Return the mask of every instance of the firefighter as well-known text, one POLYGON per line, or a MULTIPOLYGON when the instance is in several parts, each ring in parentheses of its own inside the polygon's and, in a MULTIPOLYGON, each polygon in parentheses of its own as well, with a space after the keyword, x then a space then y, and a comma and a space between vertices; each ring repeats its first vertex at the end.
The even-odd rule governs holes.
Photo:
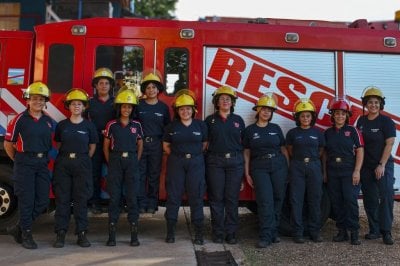
POLYGON ((174 120, 166 127, 163 139, 163 148, 168 157, 167 162, 166 183, 167 197, 165 217, 167 224, 167 232, 166 243, 175 243, 175 228, 182 197, 185 192, 190 206, 191 222, 194 226, 195 232, 194 244, 200 245, 204 245, 203 232, 204 222, 203 203, 203 199, 205 192, 205 166, 203 153, 206 147, 207 141, 207 129, 206 125, 202 120, 194 119, 196 111, 196 104, 194 95, 188 90, 182 88, 176 96, 173 106, 174 112, 174 120))
POLYGON ((249 125, 245 130, 243 142, 244 147, 245 173, 246 179, 250 186, 255 189, 259 221, 259 241, 257 247, 264 248, 271 244, 281 242, 278 233, 278 228, 280 221, 281 211, 286 191, 288 167, 288 155, 285 141, 283 133, 279 125, 270 122, 277 107, 277 101, 275 95, 268 94, 261 97, 253 108, 256 113, 256 123, 249 125))
POLYGON ((137 199, 139 184, 139 161, 142 154, 143 146, 143 137, 141 123, 132 119, 133 114, 133 110, 137 104, 137 100, 134 91, 122 86, 115 99, 116 118, 108 122, 104 134, 104 146, 103 146, 105 157, 109 167, 107 178, 107 190, 110 196, 108 215, 109 215, 109 238, 106 244, 108 246, 116 246, 116 227, 121 211, 121 200, 124 195, 127 206, 127 218, 130 225, 131 237, 130 246, 139 246, 138 235, 138 220, 139 216, 137 199))
POLYGON ((44 212, 48 205, 48 201, 50 185, 50 174, 48 168, 48 153, 52 147, 51 136, 53 125, 51 118, 42 111, 50 97, 50 90, 43 82, 35 82, 29 85, 23 96, 27 104, 27 109, 15 117, 8 125, 4 143, 4 148, 7 154, 14 162, 14 175, 13 177, 15 194, 18 198, 19 222, 17 225, 7 230, 9 234, 13 236, 15 241, 27 249, 36 249, 37 245, 33 239, 32 234, 32 226, 33 222, 40 214, 44 212))
POLYGON ((206 161, 206 173, 209 201, 211 212, 212 234, 213 242, 218 243, 223 243, 225 233, 225 241, 229 244, 237 244, 237 238, 236 234, 239 222, 238 211, 239 195, 244 168, 242 137, 245 126, 243 119, 238 115, 234 113, 234 108, 237 97, 235 91, 231 88, 227 86, 220 86, 213 94, 212 102, 216 111, 205 119, 208 129, 208 138, 209 140, 206 161))
POLYGON ((114 102, 113 91, 115 85, 115 81, 111 70, 103 67, 96 70, 92 80, 92 85, 95 90, 95 94, 89 101, 89 106, 86 112, 88 119, 93 122, 96 126, 98 134, 99 142, 95 152, 92 158, 93 194, 89 202, 92 213, 97 214, 102 213, 101 202, 101 187, 102 171, 105 160, 103 150, 103 131, 108 121, 109 121, 115 118, 115 111, 113 107, 114 102))
POLYGON ((58 151, 54 166, 53 181, 53 187, 55 195, 56 210, 55 213, 55 225, 56 239, 53 245, 56 249, 64 247, 66 233, 68 230, 71 213, 71 201, 73 206, 73 214, 75 222, 75 234, 77 234, 77 244, 82 247, 89 247, 90 243, 86 236, 88 227, 87 208, 88 201, 92 192, 92 165, 91 158, 95 151, 98 140, 97 132, 94 124, 83 117, 83 113, 88 103, 89 98, 86 92, 77 88, 73 88, 65 94, 64 107, 70 111, 70 117, 59 122, 56 127, 54 138, 58 151))
POLYGON ((139 213, 149 212, 153 214, 158 208, 159 182, 163 152, 162 147, 162 137, 164 133, 164 128, 170 121, 170 115, 168 106, 165 103, 158 99, 158 95, 164 90, 164 86, 161 82, 160 74, 156 71, 155 73, 144 74, 144 78, 142 79, 140 89, 144 98, 140 100, 138 105, 135 109, 136 117, 141 123, 143 128, 144 138, 143 153, 140 162, 140 171, 139 206, 139 213))
POLYGON ((324 132, 326 144, 324 155, 324 179, 327 184, 328 192, 331 200, 333 212, 338 230, 337 234, 333 239, 334 242, 341 242, 349 240, 348 229, 351 233, 350 235, 351 245, 358 245, 362 243, 359 240, 359 214, 358 197, 360 190, 360 174, 363 158, 363 140, 361 135, 355 127, 348 125, 351 112, 349 103, 343 98, 334 98, 329 105, 329 112, 331 115, 331 121, 333 126, 329 128, 324 132))
POLYGON ((297 127, 291 129, 287 132, 286 139, 287 147, 290 158, 289 177, 290 197, 290 201, 292 209, 293 227, 293 241, 300 244, 305 242, 303 234, 305 229, 308 230, 311 240, 315 242, 321 242, 323 241, 320 235, 321 223, 321 213, 320 206, 322 194, 323 177, 320 157, 321 158, 325 144, 324 136, 320 130, 314 127, 316 120, 316 109, 312 101, 308 99, 301 99, 294 104, 294 118, 297 127), (303 221, 303 210, 305 202, 308 212, 306 215, 308 224, 308 228, 304 228, 303 221))
POLYGON ((363 110, 367 109, 368 113, 359 118, 357 122, 357 127, 362 133, 364 140, 364 148, 365 152, 363 164, 361 171, 361 179, 364 207, 367 215, 369 226, 369 233, 365 235, 365 239, 377 239, 383 236, 383 242, 388 245, 393 245, 394 242, 391 233, 393 220, 394 188, 394 161, 391 154, 396 135, 396 130, 394 122, 390 117, 383 115, 380 111, 384 109, 385 102, 385 98, 381 90, 373 85, 363 90, 362 98, 363 110))

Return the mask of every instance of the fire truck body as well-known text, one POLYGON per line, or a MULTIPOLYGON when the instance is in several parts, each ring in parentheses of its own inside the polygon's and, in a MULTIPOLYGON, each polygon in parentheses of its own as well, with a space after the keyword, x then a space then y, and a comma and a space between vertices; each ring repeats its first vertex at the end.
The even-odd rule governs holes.
MULTIPOLYGON (((317 126, 324 130, 331 124, 327 108, 330 99, 336 96, 348 95, 352 103, 353 114, 350 123, 354 123, 363 112, 360 97, 364 88, 372 84, 381 88, 387 98, 384 113, 394 119, 398 133, 400 126, 397 86, 400 82, 400 48, 396 43, 400 38, 397 24, 393 22, 374 24, 376 28, 381 25, 383 29, 360 28, 349 28, 347 24, 331 27, 326 23, 321 26, 295 26, 293 21, 288 25, 205 22, 192 22, 128 19, 97 18, 42 25, 35 28, 35 35, 28 32, 0 32, 0 93, 0 136, 4 136, 7 122, 25 108, 22 93, 31 81, 41 80, 47 84, 53 93, 46 110, 57 123, 68 115, 63 107, 62 98, 65 92, 72 88, 83 88, 92 96, 94 92, 91 83, 94 70, 99 67, 109 67, 114 73, 119 87, 125 82, 134 89, 139 85, 142 72, 152 69, 159 69, 166 85, 166 93, 160 95, 160 99, 171 105, 174 93, 181 88, 189 88, 197 94, 198 108, 198 118, 204 118, 215 110, 211 102, 213 90, 222 85, 228 85, 237 91, 239 98, 234 110, 245 119, 247 125, 255 121, 252 106, 263 93, 274 92, 278 97, 278 109, 274 115, 273 121, 281 126, 285 132, 295 125, 292 116, 293 104, 300 98, 309 97, 316 104, 318 111, 317 126)), ((0 229, 16 219, 16 204, 11 185, 11 162, 6 160, 3 152, 0 179, 0 229)), ((239 199, 244 202, 254 202, 254 192, 245 182, 239 199)), ((399 139, 396 140, 393 152, 395 160, 395 174, 399 173, 400 161, 399 139)), ((164 172, 163 168, 160 186, 160 201, 165 201, 164 172)), ((50 156, 54 158, 57 152, 52 151, 50 156)), ((398 181, 394 187, 400 187, 398 181)))

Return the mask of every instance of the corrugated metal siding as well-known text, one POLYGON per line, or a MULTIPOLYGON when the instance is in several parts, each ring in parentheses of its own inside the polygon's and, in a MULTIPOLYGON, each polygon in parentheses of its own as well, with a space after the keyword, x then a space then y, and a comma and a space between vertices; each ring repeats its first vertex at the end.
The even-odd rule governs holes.
MULTIPOLYGON (((364 89, 368 86, 373 85, 381 89, 385 97, 386 97, 384 111, 395 121, 397 129, 397 137, 392 152, 397 162, 399 163, 400 157, 395 153, 399 150, 400 129, 400 108, 400 95, 399 91, 400 83, 400 55, 388 54, 377 54, 355 53, 345 53, 344 62, 345 90, 347 94, 357 99, 361 97, 364 89)), ((396 162, 395 167, 395 177, 397 176, 395 188, 400 189, 400 180, 398 176, 400 172, 400 165, 396 162)))

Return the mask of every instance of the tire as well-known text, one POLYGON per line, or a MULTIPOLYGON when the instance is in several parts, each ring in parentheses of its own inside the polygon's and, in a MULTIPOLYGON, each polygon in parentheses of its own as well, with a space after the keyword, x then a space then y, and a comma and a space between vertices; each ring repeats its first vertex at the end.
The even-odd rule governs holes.
MULTIPOLYGON (((291 217, 291 209, 289 199, 289 187, 287 190, 286 197, 282 210, 281 219, 279 227, 279 233, 283 236, 292 236, 291 217)), ((325 224, 328 219, 330 215, 331 209, 331 204, 329 196, 326 187, 325 183, 323 186, 323 192, 321 202, 321 227, 325 224)), ((304 224, 304 228, 308 228, 307 227, 306 219, 304 219, 303 224, 304 224)), ((304 233, 306 236, 308 233, 306 230, 304 233)), ((303 210, 303 213, 306 213, 307 210, 303 210)))
POLYGON ((11 165, 4 164, 0 164, 0 233, 2 234, 6 233, 6 228, 15 225, 18 221, 19 217, 18 210, 17 198, 14 193, 11 177, 12 177, 13 171, 11 165))

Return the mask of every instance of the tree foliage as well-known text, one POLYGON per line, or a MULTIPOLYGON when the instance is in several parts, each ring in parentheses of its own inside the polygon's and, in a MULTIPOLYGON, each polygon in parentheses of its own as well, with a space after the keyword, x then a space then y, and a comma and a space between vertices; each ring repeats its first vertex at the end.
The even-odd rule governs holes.
POLYGON ((134 0, 135 4, 135 8, 134 13, 136 16, 143 17, 153 18, 166 19, 173 19, 175 18, 173 14, 173 13, 176 9, 175 6, 178 0, 134 0))

